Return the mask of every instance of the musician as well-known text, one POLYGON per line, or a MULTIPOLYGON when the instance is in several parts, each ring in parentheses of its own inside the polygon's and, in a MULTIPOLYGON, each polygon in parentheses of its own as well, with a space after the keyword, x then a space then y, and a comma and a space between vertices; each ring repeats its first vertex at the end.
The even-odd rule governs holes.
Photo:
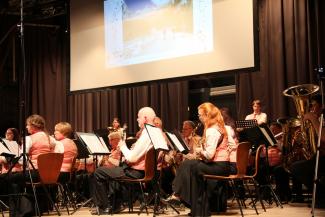
MULTIPOLYGON (((290 170, 293 176, 299 180, 303 184, 307 187, 309 191, 312 191, 314 186, 313 185, 314 176, 316 161, 316 156, 313 156, 311 159, 294 162, 291 166, 290 170)), ((322 100, 320 95, 317 95, 312 98, 310 112, 304 115, 304 120, 308 120, 311 121, 313 127, 318 137, 319 135, 319 131, 320 121, 325 121, 320 119, 322 112, 322 100)), ((320 154, 319 159, 318 177, 324 176, 325 172, 325 129, 323 124, 321 131, 320 145, 319 154, 320 154)), ((317 184, 316 202, 315 207, 321 208, 325 208, 325 189, 324 185, 317 184)))
POLYGON ((229 175, 229 155, 227 150, 228 146, 228 138, 223 119, 219 109, 211 103, 207 102, 202 104, 198 108, 198 115, 200 120, 204 126, 204 133, 203 137, 205 141, 202 148, 198 148, 195 152, 201 160, 187 160, 182 163, 177 171, 173 184, 174 194, 166 200, 168 201, 175 200, 180 200, 186 204, 186 205, 191 207, 191 212, 192 216, 202 216, 205 214, 210 215, 209 203, 202 204, 202 200, 207 201, 209 200, 202 197, 208 195, 203 193, 203 181, 202 174, 220 175, 225 176, 229 175), (205 213, 201 213, 203 209, 205 213))
MULTIPOLYGON (((10 141, 8 142, 13 141, 17 142, 18 145, 20 145, 20 135, 17 129, 15 128, 8 128, 6 131, 5 136, 5 140, 10 141)), ((7 173, 8 169, 10 169, 10 164, 4 156, 0 156, 1 172, 3 174, 7 173)), ((12 169, 11 172, 15 172, 23 170, 20 164, 16 164, 12 169)), ((19 153, 17 153, 15 154, 19 155, 19 153)), ((19 150, 17 151, 19 152, 19 150)))
POLYGON ((121 127, 119 119, 120 118, 114 117, 112 122, 112 126, 108 127, 109 133, 114 132, 120 132, 123 137, 124 132, 124 129, 121 127))
POLYGON ((245 120, 257 120, 258 125, 260 125, 264 123, 266 124, 267 122, 267 114, 262 112, 261 109, 261 101, 257 99, 253 101, 252 104, 253 113, 250 114, 245 117, 245 120))
POLYGON ((109 143, 111 147, 111 151, 110 155, 106 155, 104 156, 100 165, 105 167, 110 168, 114 167, 119 166, 119 165, 121 158, 121 152, 118 147, 118 145, 121 139, 122 138, 120 133, 118 132, 113 132, 108 135, 109 141, 109 143))
POLYGON ((63 153, 64 155, 63 161, 60 172, 59 179, 60 182, 65 182, 69 181, 70 177, 70 173, 72 168, 74 165, 73 164, 78 154, 78 150, 76 145, 70 137, 71 137, 73 131, 71 125, 67 122, 60 122, 55 125, 54 138, 58 141, 59 141, 56 146, 54 152, 63 153))
MULTIPOLYGON (((55 149, 56 143, 54 138, 50 137, 46 131, 45 123, 45 119, 41 116, 36 114, 29 116, 26 120, 26 127, 27 131, 30 135, 26 137, 25 141, 26 151, 30 160, 31 164, 27 163, 27 168, 30 172, 30 175, 27 171, 25 174, 23 172, 19 172, 9 175, 7 180, 10 185, 10 189, 13 194, 16 194, 22 192, 22 187, 24 187, 26 182, 31 178, 33 182, 39 181, 39 177, 37 169, 37 159, 40 154, 52 152, 55 149)), ((10 201, 16 201, 13 203, 9 203, 10 211, 13 215, 27 213, 32 211, 33 207, 32 202, 28 199, 23 197, 17 200, 17 196, 14 196, 13 200, 10 201)), ((47 199, 39 201, 40 210, 41 212, 46 211, 47 207, 47 199)), ((23 158, 18 162, 22 164, 23 158)))
POLYGON ((196 134, 196 130, 194 122, 190 121, 191 120, 187 120, 183 122, 182 133, 184 140, 189 149, 189 153, 185 155, 183 155, 184 160, 189 159, 189 160, 197 158, 196 157, 194 150, 202 145, 200 144, 201 140, 201 137, 196 134))
POLYGON ((230 173, 232 174, 236 174, 237 172, 237 168, 236 163, 237 159, 237 149, 239 142, 234 120, 232 117, 230 109, 226 107, 224 107, 220 109, 220 111, 224 120, 225 126, 228 136, 228 147, 230 167, 230 173))
MULTIPOLYGON (((148 134, 146 130, 143 130, 138 140, 132 146, 129 150, 124 140, 120 142, 118 146, 127 162, 124 167, 119 166, 114 168, 100 167, 96 169, 91 180, 92 184, 92 197, 95 204, 99 209, 99 213, 95 212, 91 214, 99 214, 118 213, 121 209, 121 205, 119 200, 115 201, 115 207, 110 207, 111 197, 119 192, 119 187, 114 180, 115 178, 122 177, 126 177, 138 179, 144 177, 145 161, 145 155, 148 150, 152 147, 151 141, 148 134), (111 192, 107 192, 110 188, 111 192), (109 188, 107 186, 109 184, 109 188)), ((153 109, 149 107, 144 107, 139 110, 138 115, 137 121, 140 128, 144 128, 144 123, 153 124, 154 118, 156 115, 153 109)), ((115 199, 119 199, 118 197, 115 199)))

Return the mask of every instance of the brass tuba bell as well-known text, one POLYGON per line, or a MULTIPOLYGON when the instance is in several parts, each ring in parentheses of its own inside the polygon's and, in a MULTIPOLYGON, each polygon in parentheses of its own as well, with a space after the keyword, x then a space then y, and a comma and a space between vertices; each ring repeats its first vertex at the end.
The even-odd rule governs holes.
POLYGON ((298 114, 296 119, 287 120, 286 127, 293 128, 300 127, 295 130, 292 136, 287 143, 287 153, 284 154, 284 163, 287 168, 295 161, 305 159, 310 159, 316 152, 316 145, 315 130, 312 125, 310 121, 304 119, 304 115, 309 112, 310 104, 310 99, 313 94, 317 93, 319 89, 319 85, 309 84, 303 84, 290 87, 283 91, 284 95, 293 98, 295 106, 298 114))

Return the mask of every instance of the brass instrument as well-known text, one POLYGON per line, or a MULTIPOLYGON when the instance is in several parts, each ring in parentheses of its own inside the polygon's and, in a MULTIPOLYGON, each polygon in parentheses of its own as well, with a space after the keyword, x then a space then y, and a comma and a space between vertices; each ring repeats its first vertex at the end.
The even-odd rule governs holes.
POLYGON ((312 84, 303 84, 288 88, 282 92, 284 95, 293 98, 296 109, 298 114, 297 118, 293 118, 285 120, 277 120, 283 126, 284 136, 283 145, 284 149, 283 158, 285 168, 289 168, 294 161, 306 159, 310 159, 316 152, 316 145, 315 130, 312 125, 310 121, 304 119, 304 115, 309 112, 310 104, 310 97, 314 94, 319 90, 319 86, 312 84))

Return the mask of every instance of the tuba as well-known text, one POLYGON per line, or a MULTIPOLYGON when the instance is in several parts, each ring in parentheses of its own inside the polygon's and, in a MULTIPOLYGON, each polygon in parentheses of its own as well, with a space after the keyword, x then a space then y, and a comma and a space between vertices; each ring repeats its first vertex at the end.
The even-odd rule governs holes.
POLYGON ((297 112, 297 118, 293 118, 285 120, 279 121, 283 127, 285 136, 284 139, 283 147, 285 151, 284 152, 283 160, 285 168, 289 168, 292 163, 299 160, 310 159, 316 152, 317 147, 315 130, 312 125, 310 121, 304 119, 304 115, 309 112, 310 104, 310 97, 314 94, 319 90, 319 86, 312 84, 301 84, 303 85, 292 86, 283 91, 284 95, 292 98, 294 102, 297 112))

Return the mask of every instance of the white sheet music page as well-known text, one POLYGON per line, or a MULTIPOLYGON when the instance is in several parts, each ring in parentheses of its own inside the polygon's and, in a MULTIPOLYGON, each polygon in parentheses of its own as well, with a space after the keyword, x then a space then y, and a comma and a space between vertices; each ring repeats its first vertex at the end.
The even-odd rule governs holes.
POLYGON ((15 154, 15 158, 16 157, 20 155, 20 149, 18 143, 15 141, 10 141, 6 140, 8 141, 7 145, 12 154, 15 154))
POLYGON ((183 146, 178 139, 175 134, 167 132, 166 132, 171 140, 172 140, 173 143, 176 147, 179 152, 183 152, 185 150, 183 146))
POLYGON ((87 146, 89 150, 92 154, 101 153, 109 153, 108 149, 105 149, 99 139, 95 134, 88 134, 84 133, 86 134, 80 134, 81 139, 82 139, 87 146))
POLYGON ((260 127, 260 129, 265 137, 268 141, 271 146, 272 146, 276 145, 274 143, 264 128, 260 127))
POLYGON ((147 124, 145 124, 145 127, 147 131, 155 149, 169 150, 167 144, 167 142, 165 138, 161 129, 157 127, 147 124))
MULTIPOLYGON (((4 153, 7 154, 13 154, 10 152, 11 151, 7 149, 1 141, 0 144, 0 154, 4 153)), ((6 139, 1 139, 4 141, 2 142, 5 142, 8 147, 8 145, 5 140, 6 139)))

